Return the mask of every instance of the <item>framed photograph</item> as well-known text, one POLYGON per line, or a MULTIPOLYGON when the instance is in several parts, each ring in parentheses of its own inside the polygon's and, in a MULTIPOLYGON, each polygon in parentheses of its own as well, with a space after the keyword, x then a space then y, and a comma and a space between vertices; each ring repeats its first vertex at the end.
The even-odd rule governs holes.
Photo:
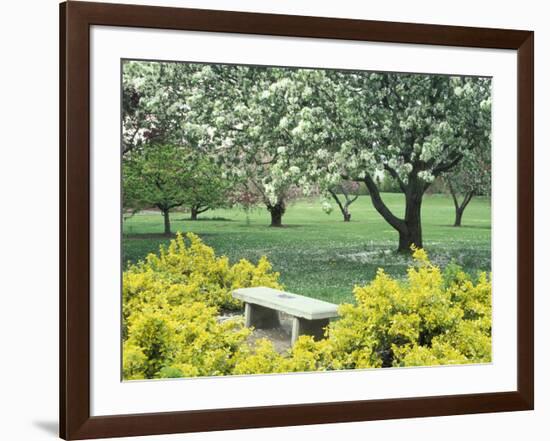
POLYGON ((534 34, 529 31, 476 28, 69 1, 60 5, 60 148, 61 152, 60 435, 64 440, 312 424, 533 409, 533 168, 534 34))

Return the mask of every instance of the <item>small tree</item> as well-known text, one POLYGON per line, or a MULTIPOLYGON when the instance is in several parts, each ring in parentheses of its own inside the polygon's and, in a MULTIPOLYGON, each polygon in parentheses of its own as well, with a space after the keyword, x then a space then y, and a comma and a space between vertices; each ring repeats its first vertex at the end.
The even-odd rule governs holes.
POLYGON ((360 186, 359 182, 347 181, 343 181, 339 185, 329 188, 328 191, 340 209, 344 219, 344 222, 349 222, 351 219, 351 214, 349 210, 350 205, 357 200, 359 196, 360 186), (339 200, 341 196, 343 200, 339 200))
POLYGON ((452 196, 455 208, 455 216, 454 227, 461 227, 463 214, 466 208, 474 196, 479 195, 488 195, 491 191, 491 172, 490 149, 482 148, 478 148, 463 157, 459 165, 449 173, 445 174, 445 181, 452 196))
POLYGON ((184 204, 188 198, 190 185, 190 167, 191 163, 188 159, 188 153, 181 148, 173 145, 153 144, 142 150, 133 149, 124 156, 123 165, 123 207, 139 210, 149 207, 155 207, 160 210, 164 218, 164 235, 171 235, 170 210, 184 204))
POLYGON ((233 206, 237 206, 243 209, 246 214, 246 222, 248 226, 250 223, 250 213, 252 209, 263 203, 262 193, 261 195, 250 182, 241 182, 235 184, 232 188, 229 194, 230 204, 233 206))
POLYGON ((190 209, 190 220, 198 220, 198 215, 212 209, 231 205, 230 200, 230 192, 232 185, 228 180, 223 178, 219 167, 211 161, 204 157, 198 157, 188 177, 185 201, 184 205, 190 209))

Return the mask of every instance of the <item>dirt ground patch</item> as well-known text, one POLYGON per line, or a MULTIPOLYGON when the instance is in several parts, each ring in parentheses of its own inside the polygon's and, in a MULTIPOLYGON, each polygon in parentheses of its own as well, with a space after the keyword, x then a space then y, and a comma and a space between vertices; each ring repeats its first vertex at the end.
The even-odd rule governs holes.
MULTIPOLYGON (((291 335, 292 319, 287 315, 280 312, 279 319, 282 326, 271 329, 254 329, 249 338, 249 342, 253 344, 258 340, 262 338, 267 338, 272 342, 276 351, 280 353, 284 353, 291 348, 291 335)), ((243 313, 227 313, 218 317, 219 322, 242 316, 243 313)))

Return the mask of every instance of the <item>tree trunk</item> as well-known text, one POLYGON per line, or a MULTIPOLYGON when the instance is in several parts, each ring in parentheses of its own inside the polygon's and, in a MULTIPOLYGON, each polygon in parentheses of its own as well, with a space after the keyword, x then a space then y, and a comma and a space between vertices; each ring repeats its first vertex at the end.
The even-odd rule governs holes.
POLYGON ((454 202, 455 208, 455 218, 454 227, 461 227, 462 218, 465 209, 473 197, 474 195, 474 191, 471 191, 464 195, 464 198, 461 204, 458 200, 458 195, 455 191, 450 181, 448 181, 448 185, 454 202))
POLYGON ((164 235, 166 236, 170 236, 171 234, 171 230, 169 213, 169 209, 164 209, 162 212, 162 214, 164 218, 164 235))
POLYGON ((190 220, 196 220, 198 219, 198 215, 205 212, 209 210, 211 208, 208 206, 204 206, 199 204, 191 207, 191 211, 190 220))
POLYGON ((399 243, 398 252, 410 252, 413 245, 418 248, 423 248, 422 239, 421 212, 422 201, 424 190, 424 184, 416 180, 412 180, 407 188, 405 214, 404 222, 405 226, 399 233, 399 243))
POLYGON ((344 222, 350 222, 351 218, 351 214, 349 211, 349 206, 358 198, 356 197, 350 200, 347 196, 348 195, 344 194, 346 201, 344 204, 341 202, 336 192, 331 189, 328 189, 329 193, 330 193, 337 204, 343 216, 344 222))
POLYGON ((270 205, 269 204, 268 209, 271 215, 271 227, 282 227, 282 217, 285 211, 284 203, 281 201, 274 205, 270 205))
POLYGON ((399 232, 399 241, 398 252, 411 252, 411 248, 413 245, 418 248, 423 248, 422 239, 421 214, 421 201, 411 200, 406 200, 406 206, 405 227, 397 232, 399 232))
POLYGON ((455 211, 455 219, 454 226, 456 227, 460 227, 464 210, 461 208, 456 208, 455 211))
POLYGON ((414 176, 409 176, 407 187, 405 189, 405 218, 402 219, 395 216, 382 200, 378 187, 371 177, 367 175, 364 181, 369 191, 373 205, 378 212, 399 234, 399 239, 398 252, 411 252, 411 245, 422 249, 421 205, 424 192, 427 187, 421 180, 414 176))

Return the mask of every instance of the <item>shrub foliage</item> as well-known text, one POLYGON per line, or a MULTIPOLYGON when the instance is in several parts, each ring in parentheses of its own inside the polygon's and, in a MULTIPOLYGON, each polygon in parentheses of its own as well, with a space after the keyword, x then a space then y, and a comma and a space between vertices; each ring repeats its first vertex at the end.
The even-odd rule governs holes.
POLYGON ((419 366, 491 362, 491 276, 481 272, 475 281, 453 263, 443 271, 431 262, 423 249, 416 249, 413 254, 415 261, 402 281, 394 279, 380 269, 372 283, 354 288, 356 303, 340 305, 339 318, 326 328, 324 340, 316 341, 304 335, 285 353, 278 353, 269 340, 261 339, 251 344, 249 336, 253 330, 245 327, 241 317, 220 321, 218 317, 220 310, 240 309, 242 305, 230 295, 233 290, 241 287, 262 286, 280 288, 278 276, 264 256, 256 265, 243 259, 232 266, 226 257, 216 257, 214 251, 193 234, 177 236, 167 248, 161 248, 159 256, 151 254, 142 262, 130 267, 124 274, 123 293, 123 373, 126 380, 135 379, 250 374, 388 367, 419 366))
POLYGON ((244 259, 232 266, 226 257, 216 257, 213 249, 207 246, 195 235, 189 233, 185 237, 179 233, 166 249, 161 247, 159 255, 151 254, 143 261, 130 267, 123 275, 123 371, 125 379, 214 375, 230 374, 234 367, 236 355, 250 333, 250 329, 245 328, 241 319, 234 319, 219 323, 217 319, 220 310, 234 310, 242 307, 240 302, 232 297, 231 292, 237 288, 255 286, 281 287, 277 282, 279 274, 271 270, 271 266, 266 258, 261 258, 256 266, 244 259))

